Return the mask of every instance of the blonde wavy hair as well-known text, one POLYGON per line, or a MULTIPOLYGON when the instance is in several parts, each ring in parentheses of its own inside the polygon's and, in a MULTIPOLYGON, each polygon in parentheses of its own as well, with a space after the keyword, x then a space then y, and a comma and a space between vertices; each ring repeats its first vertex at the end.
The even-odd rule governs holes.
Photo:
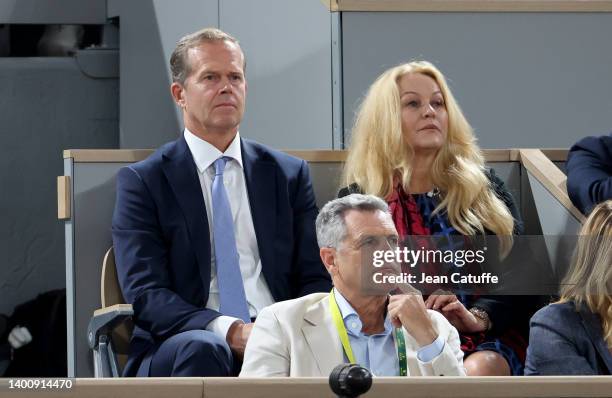
POLYGON ((570 269, 562 282, 560 293, 561 297, 559 302, 575 301, 577 307, 585 305, 594 313, 599 314, 601 318, 604 340, 612 350, 612 204, 612 200, 607 200, 594 208, 582 227, 574 253, 570 269))
POLYGON ((431 63, 424 61, 416 61, 394 67, 384 72, 371 86, 359 109, 352 132, 352 139, 342 178, 345 185, 357 184, 366 193, 385 198, 391 194, 398 179, 404 190, 408 192, 412 169, 413 151, 402 134, 401 106, 398 82, 401 77, 410 73, 418 73, 431 77, 438 84, 445 102, 448 118, 448 131, 446 141, 435 157, 431 173, 433 184, 440 189, 442 199, 434 212, 446 211, 449 220, 455 229, 465 235, 483 234, 485 228, 500 236, 511 237, 514 227, 514 220, 507 207, 495 194, 485 173, 485 162, 472 130, 450 90, 442 73, 431 63))

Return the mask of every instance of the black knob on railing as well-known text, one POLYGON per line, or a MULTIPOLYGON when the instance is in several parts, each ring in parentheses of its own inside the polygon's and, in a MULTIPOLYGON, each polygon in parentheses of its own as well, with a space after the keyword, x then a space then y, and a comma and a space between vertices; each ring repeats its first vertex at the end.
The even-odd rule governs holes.
POLYGON ((342 364, 335 367, 330 374, 329 379, 329 385, 333 392, 341 398, 354 398, 367 392, 370 388, 372 384, 372 373, 367 369, 355 364, 342 364))

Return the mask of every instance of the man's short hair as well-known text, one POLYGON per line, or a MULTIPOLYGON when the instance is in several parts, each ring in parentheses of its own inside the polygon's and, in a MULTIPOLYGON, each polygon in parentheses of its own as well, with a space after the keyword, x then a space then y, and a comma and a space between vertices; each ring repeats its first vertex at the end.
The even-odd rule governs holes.
MULTIPOLYGON (((170 65, 172 77, 172 81, 183 85, 186 79, 191 74, 190 66, 188 60, 188 51, 192 48, 196 47, 204 43, 213 43, 227 41, 235 44, 240 48, 238 40, 232 36, 216 28, 205 28, 198 31, 182 37, 177 44, 170 58, 170 65)), ((243 69, 246 67, 246 59, 244 62, 243 69)))
POLYGON ((347 233, 345 221, 345 215, 349 210, 366 211, 381 211, 389 214, 389 209, 387 203, 381 199, 372 195, 353 194, 333 200, 324 205, 317 217, 316 222, 316 234, 319 247, 326 247, 337 248, 342 241, 346 238, 347 233))

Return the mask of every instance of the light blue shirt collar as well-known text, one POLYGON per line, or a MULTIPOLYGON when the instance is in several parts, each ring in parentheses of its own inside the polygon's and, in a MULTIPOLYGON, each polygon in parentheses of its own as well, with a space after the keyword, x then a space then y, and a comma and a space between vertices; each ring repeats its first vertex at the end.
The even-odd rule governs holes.
MULTIPOLYGON (((346 328, 348 333, 357 336, 361 335, 361 330, 363 326, 358 314, 341 293, 334 287, 334 295, 343 319, 346 328)), ((384 322, 385 331, 376 335, 388 335, 393 331, 393 327, 388 316, 387 315, 384 322)))

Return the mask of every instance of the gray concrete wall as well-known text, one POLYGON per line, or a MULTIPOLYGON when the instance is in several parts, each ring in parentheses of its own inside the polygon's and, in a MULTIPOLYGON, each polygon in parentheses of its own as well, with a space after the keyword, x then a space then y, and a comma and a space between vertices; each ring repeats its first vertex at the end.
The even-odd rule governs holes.
POLYGON ((473 126, 483 148, 554 147, 566 148, 583 136, 604 133, 612 127, 612 80, 609 75, 612 64, 612 13, 492 13, 392 12, 386 13, 346 12, 342 14, 343 35, 345 132, 350 131, 357 105, 374 79, 387 68, 412 59, 426 59, 436 64, 449 79, 451 87, 467 117, 473 126))
POLYGON ((220 28, 229 32, 239 39, 247 57, 247 74, 248 88, 245 118, 240 128, 241 135, 280 149, 332 149, 331 46, 330 14, 320 1, 253 0, 223 0, 220 4, 220 28))
MULTIPOLYGON (((612 51, 606 38, 612 36, 612 13, 541 13, 343 12, 342 17, 343 109, 345 136, 349 137, 357 105, 376 76, 390 66, 415 58, 431 60, 448 76, 452 88, 484 148, 537 147, 567 147, 582 136, 607 131, 612 123, 608 111, 612 105, 612 81, 605 78, 612 63, 612 51)), ((159 0, 109 1, 109 16, 119 16, 121 27, 121 148, 151 148, 176 138, 182 128, 180 116, 169 95, 170 74, 167 62, 176 42, 181 36, 205 26, 217 26, 238 37, 248 58, 248 82, 247 109, 241 131, 243 135, 278 148, 293 149, 332 148, 332 22, 332 14, 318 1, 246 0, 183 0, 171 3, 159 0)))
POLYGON ((184 35, 205 26, 218 26, 218 0, 183 0, 170 2, 162 0, 108 0, 108 17, 119 17, 120 29, 120 148, 156 148, 166 142, 176 139, 182 128, 178 112, 172 100, 169 89, 171 81, 168 60, 176 42, 184 35))
POLYGON ((43 291, 65 287, 64 240, 63 223, 57 220, 57 198, 56 177, 63 174, 62 151, 67 148, 116 148, 118 144, 118 111, 117 107, 118 87, 117 79, 93 79, 83 75, 74 58, 0 58, 0 86, 3 90, 0 98, 0 147, 3 151, 0 160, 0 251, 3 255, 0 270, 0 313, 11 313, 15 305, 31 299, 43 291))
POLYGON ((104 24, 106 19, 106 0, 0 0, 0 24, 8 23, 11 24, 104 24))
POLYGON ((207 26, 219 27, 238 38, 248 59, 247 75, 248 87, 246 114, 240 130, 242 135, 277 148, 288 149, 332 148, 331 130, 330 15, 324 5, 317 1, 249 0, 184 0, 173 2, 161 0, 109 0, 109 17, 118 16, 120 21, 121 77, 121 148, 154 148, 177 137, 182 128, 182 121, 169 93, 170 77, 168 61, 177 41, 184 35, 207 26))

